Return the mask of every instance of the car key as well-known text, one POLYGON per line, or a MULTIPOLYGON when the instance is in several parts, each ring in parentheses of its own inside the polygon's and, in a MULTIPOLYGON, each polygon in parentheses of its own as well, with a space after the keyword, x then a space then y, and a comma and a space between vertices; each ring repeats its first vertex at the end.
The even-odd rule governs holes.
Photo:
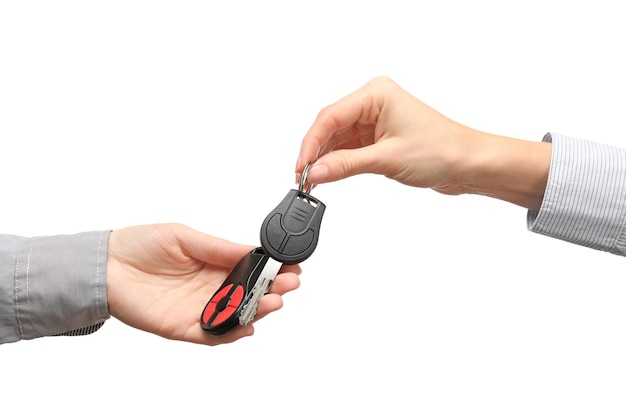
POLYGON ((248 301, 244 306, 239 318, 239 324, 244 326, 250 323, 254 318, 257 312, 258 304, 262 296, 264 296, 269 290, 271 284, 282 266, 281 263, 268 256, 267 257, 266 263, 253 288, 248 301))
POLYGON ((206 304, 200 319, 202 329, 209 334, 218 335, 223 334, 238 324, 245 325, 249 324, 256 314, 258 303, 263 295, 267 293, 271 284, 283 265, 266 254, 261 247, 257 247, 241 259, 220 287, 206 304))
POLYGON ((302 173, 298 189, 292 189, 275 209, 267 215, 262 224, 260 237, 262 246, 266 253, 279 262, 286 264, 297 264, 307 259, 314 251, 318 242, 320 226, 325 209, 325 205, 319 200, 309 194, 311 188, 310 184, 305 192, 306 179, 310 163, 309 161, 302 173))

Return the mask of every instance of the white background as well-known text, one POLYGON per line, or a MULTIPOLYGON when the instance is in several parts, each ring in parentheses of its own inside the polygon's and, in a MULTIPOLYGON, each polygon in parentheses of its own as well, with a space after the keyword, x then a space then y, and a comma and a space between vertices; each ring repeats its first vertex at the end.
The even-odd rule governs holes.
MULTIPOLYGON (((485 131, 539 141, 547 130, 621 146, 626 144, 623 119, 626 108, 623 11, 617 2, 387 1, 383 2, 193 1, 37 1, 0 3, 0 231, 23 236, 61 234, 162 222, 180 222, 213 235, 255 245, 263 218, 295 184, 294 169, 301 139, 320 109, 379 75, 389 76, 419 98, 455 120, 485 131)), ((4 410, 13 405, 18 414, 107 415, 243 415, 556 416, 623 416, 626 412, 626 282, 623 258, 527 232, 525 209, 477 196, 450 197, 367 175, 317 187, 312 194, 328 205, 316 253, 303 264, 302 287, 284 297, 284 308, 256 324, 256 335, 229 345, 209 347, 165 340, 110 319, 100 331, 87 337, 37 339, 0 346, 0 393, 4 410)))

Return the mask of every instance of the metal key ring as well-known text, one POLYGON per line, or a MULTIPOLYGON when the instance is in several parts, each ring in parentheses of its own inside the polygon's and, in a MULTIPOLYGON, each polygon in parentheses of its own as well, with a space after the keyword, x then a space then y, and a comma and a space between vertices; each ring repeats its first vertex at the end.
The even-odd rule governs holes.
POLYGON ((312 188, 312 185, 309 181, 307 190, 305 192, 304 190, 308 173, 310 167, 313 163, 313 161, 309 161, 306 165, 303 170, 300 180, 298 190, 299 192, 303 192, 303 191, 308 194, 309 194, 312 188))

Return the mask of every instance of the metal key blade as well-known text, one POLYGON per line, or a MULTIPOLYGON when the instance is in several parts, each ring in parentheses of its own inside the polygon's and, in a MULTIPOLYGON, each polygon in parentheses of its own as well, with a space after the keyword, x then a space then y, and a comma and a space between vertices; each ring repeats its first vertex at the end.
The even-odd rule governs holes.
POLYGON ((256 314, 259 301, 260 301, 261 297, 267 293, 271 284, 279 272, 283 264, 268 256, 267 261, 256 282, 252 290, 252 294, 248 301, 244 307, 239 318, 239 323, 244 326, 250 323, 254 318, 256 314))

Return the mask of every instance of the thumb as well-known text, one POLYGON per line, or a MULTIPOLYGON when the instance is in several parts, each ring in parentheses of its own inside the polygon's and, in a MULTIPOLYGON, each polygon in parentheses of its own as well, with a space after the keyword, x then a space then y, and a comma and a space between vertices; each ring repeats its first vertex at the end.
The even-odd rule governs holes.
POLYGON ((331 182, 343 179, 355 175, 367 173, 382 173, 382 169, 385 163, 388 165, 390 160, 386 158, 386 153, 382 141, 362 148, 336 150, 324 155, 313 164, 309 170, 307 176, 307 181, 313 184, 318 184, 331 182))

